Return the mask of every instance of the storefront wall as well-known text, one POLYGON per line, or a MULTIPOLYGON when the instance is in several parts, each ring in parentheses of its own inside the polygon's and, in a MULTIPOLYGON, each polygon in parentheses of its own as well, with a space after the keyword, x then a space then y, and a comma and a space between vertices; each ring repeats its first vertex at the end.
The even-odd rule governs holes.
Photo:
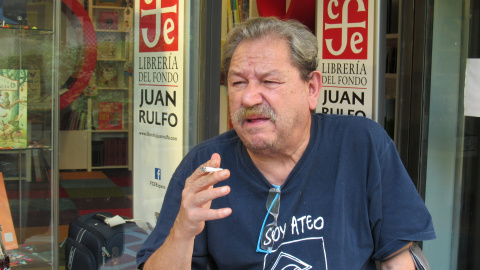
MULTIPOLYGON (((28 105, 18 102, 19 106, 13 108, 18 111, 9 122, 2 122, 2 126, 10 130, 9 124, 18 132, 0 136, 0 143, 12 144, 11 149, 0 149, 0 170, 3 175, 12 223, 19 248, 12 247, 11 252, 24 254, 39 269, 56 269, 64 264, 63 251, 56 246, 66 235, 68 225, 77 215, 67 216, 71 203, 66 198, 59 172, 96 171, 103 169, 121 169, 132 172, 133 142, 132 96, 128 89, 136 78, 130 77, 131 37, 129 30, 113 31, 115 35, 122 35, 122 48, 104 42, 96 60, 116 63, 121 69, 123 85, 88 85, 89 90, 97 90, 96 94, 85 92, 69 101, 65 94, 80 78, 71 75, 78 73, 85 56, 85 37, 78 27, 84 20, 74 19, 78 3, 86 7, 83 14, 91 18, 94 11, 88 8, 92 1, 50 1, 25 1, 29 19, 28 28, 22 27, 0 28, 1 52, 0 71, 24 69, 42 74, 41 79, 30 77, 28 105), (98 114, 93 116, 93 109, 99 109, 99 102, 117 102, 121 99, 124 116, 121 129, 99 130, 90 127, 98 124, 98 114), (97 142, 107 139, 122 139, 127 142, 128 155, 121 165, 108 165, 103 163, 94 155, 97 142), (70 115, 72 106, 91 111, 82 129, 73 129, 64 122, 70 115), (21 130, 21 106, 27 106, 28 137, 21 130), (22 141, 22 146, 13 145, 22 141)), ((464 95, 467 58, 480 58, 479 28, 480 0, 451 1, 447 0, 425 0, 427 24, 431 24, 426 33, 425 60, 430 76, 425 76, 424 86, 422 102, 428 104, 426 114, 412 116, 427 120, 421 154, 425 156, 425 178, 418 181, 424 188, 425 200, 434 220, 437 239, 422 244, 432 269, 479 269, 480 263, 478 256, 480 248, 480 203, 475 195, 480 191, 478 150, 480 127, 478 117, 464 115, 464 95)), ((219 32, 221 15, 214 1, 193 1, 185 1, 185 43, 184 122, 183 147, 179 151, 186 153, 193 145, 218 133, 219 123, 219 56, 220 36, 211 34, 219 32)), ((111 25, 107 23, 100 32, 108 35, 111 25)), ((88 76, 98 81, 98 70, 88 76)), ((0 222, 6 231, 6 219, 2 216, 0 222)), ((6 97, 2 89, 2 100, 6 97)), ((105 197, 106 203, 111 197, 105 197)))

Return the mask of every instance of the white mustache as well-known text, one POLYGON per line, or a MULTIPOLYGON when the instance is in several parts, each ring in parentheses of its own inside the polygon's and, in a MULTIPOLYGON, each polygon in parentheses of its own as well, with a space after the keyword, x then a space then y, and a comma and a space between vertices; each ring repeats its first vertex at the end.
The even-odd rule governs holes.
POLYGON ((233 117, 233 120, 237 122, 238 123, 243 123, 248 117, 253 115, 268 118, 273 122, 277 121, 276 120, 276 116, 275 112, 272 107, 271 107, 267 105, 257 105, 248 108, 244 107, 243 107, 238 110, 233 117))

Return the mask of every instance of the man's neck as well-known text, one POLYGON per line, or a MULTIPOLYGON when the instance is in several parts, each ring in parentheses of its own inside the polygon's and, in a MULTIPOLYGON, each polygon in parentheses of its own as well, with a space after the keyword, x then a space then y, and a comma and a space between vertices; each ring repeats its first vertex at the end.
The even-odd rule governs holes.
POLYGON ((284 149, 276 150, 278 151, 265 150, 261 152, 254 152, 247 150, 253 162, 258 169, 263 175, 271 184, 280 186, 284 184, 288 176, 300 159, 305 151, 308 145, 310 137, 310 133, 308 132, 302 143, 295 148, 289 152, 284 149))

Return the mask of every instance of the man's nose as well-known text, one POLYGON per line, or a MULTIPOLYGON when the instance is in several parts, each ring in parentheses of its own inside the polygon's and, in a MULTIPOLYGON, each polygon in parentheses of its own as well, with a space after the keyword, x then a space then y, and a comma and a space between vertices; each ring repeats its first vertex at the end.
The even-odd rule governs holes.
POLYGON ((244 91, 242 99, 242 103, 244 107, 251 107, 262 103, 263 101, 263 94, 260 83, 254 82, 249 82, 247 86, 244 91))

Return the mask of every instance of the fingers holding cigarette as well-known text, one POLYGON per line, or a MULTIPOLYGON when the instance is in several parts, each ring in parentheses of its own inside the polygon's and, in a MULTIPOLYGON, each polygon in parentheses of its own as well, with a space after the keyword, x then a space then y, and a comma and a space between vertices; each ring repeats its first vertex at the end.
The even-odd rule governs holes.
POLYGON ((210 159, 210 160, 205 163, 199 167, 199 168, 203 175, 203 173, 212 173, 214 172, 223 170, 223 168, 217 168, 220 166, 221 158, 217 153, 213 153, 210 159))
POLYGON ((204 222, 208 220, 220 219, 229 216, 233 211, 229 208, 211 209, 211 202, 216 199, 230 194, 230 187, 226 185, 215 186, 216 184, 229 178, 230 174, 229 170, 224 170, 216 167, 220 166, 220 155, 214 154, 210 160, 198 167, 192 175, 186 180, 184 189, 182 193, 182 200, 177 218, 176 226, 182 229, 180 230, 189 235, 194 236, 201 232, 204 226, 204 222))
POLYGON ((230 175, 230 171, 223 168, 218 168, 221 163, 221 157, 216 153, 211 156, 211 159, 204 163, 199 166, 191 176, 187 179, 186 183, 188 184, 192 183, 200 190, 207 188, 213 188, 213 186, 219 182, 227 179, 230 175))
POLYGON ((204 172, 211 173, 218 171, 224 170, 222 168, 218 168, 203 166, 199 168, 201 169, 200 170, 204 172))

